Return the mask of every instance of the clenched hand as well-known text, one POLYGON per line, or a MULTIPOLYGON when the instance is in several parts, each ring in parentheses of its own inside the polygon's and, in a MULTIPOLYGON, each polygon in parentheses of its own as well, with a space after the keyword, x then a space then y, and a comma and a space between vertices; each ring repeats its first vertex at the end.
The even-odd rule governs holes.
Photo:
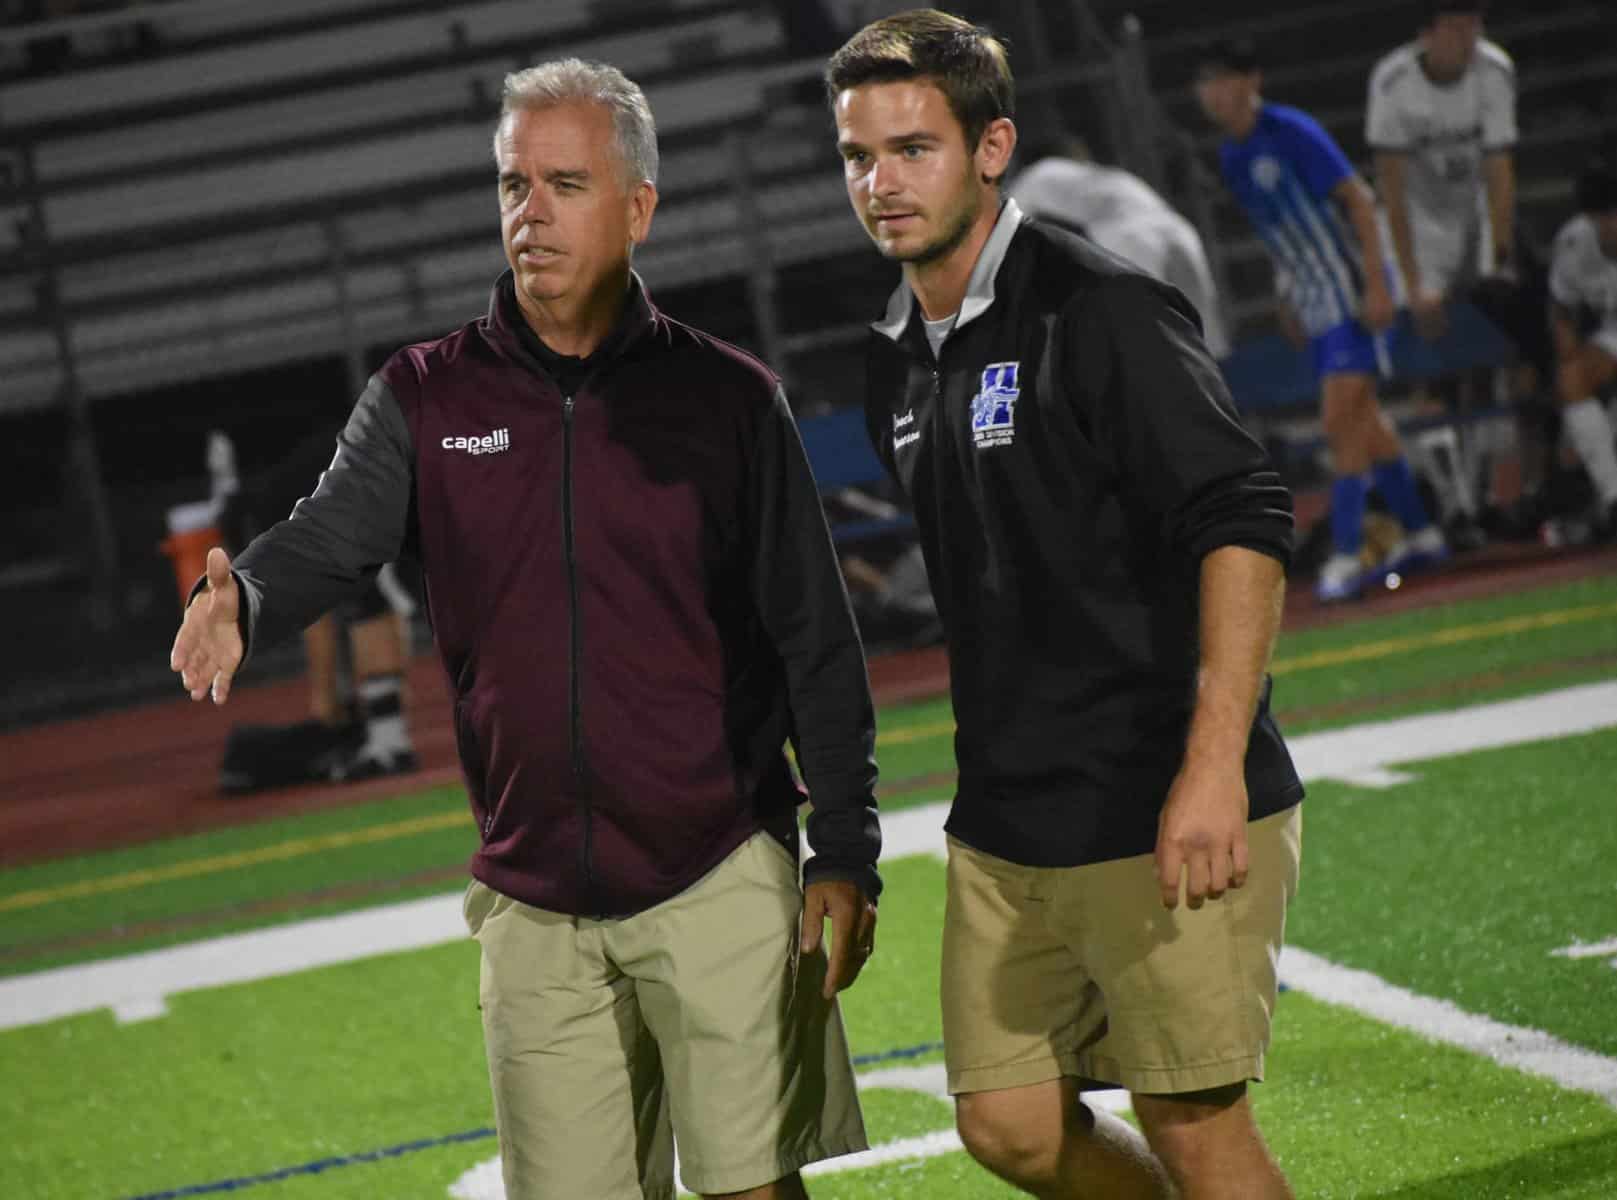
POLYGON ((877 909, 856 884, 844 881, 825 880, 807 884, 804 893, 804 908, 800 949, 804 955, 812 954, 821 946, 826 918, 832 922, 832 937, 829 953, 829 965, 822 994, 828 999, 853 983, 873 952, 877 909))

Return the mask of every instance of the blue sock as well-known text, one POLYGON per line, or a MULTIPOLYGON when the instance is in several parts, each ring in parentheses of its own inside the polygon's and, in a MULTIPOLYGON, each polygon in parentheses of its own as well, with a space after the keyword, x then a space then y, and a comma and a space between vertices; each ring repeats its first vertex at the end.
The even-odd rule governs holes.
POLYGON ((1330 511, 1332 532, 1335 552, 1356 557, 1361 549, 1366 498, 1366 486, 1362 475, 1345 475, 1336 477, 1332 487, 1330 511))
POLYGON ((1373 464, 1372 475, 1375 487, 1406 532, 1413 535, 1430 525, 1430 520, 1421 501, 1414 477, 1406 457, 1401 456, 1397 459, 1373 464))

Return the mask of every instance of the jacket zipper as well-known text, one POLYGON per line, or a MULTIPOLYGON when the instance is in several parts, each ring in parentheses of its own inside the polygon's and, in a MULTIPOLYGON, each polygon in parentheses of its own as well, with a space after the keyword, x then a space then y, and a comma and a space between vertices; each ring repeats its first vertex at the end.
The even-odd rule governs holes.
POLYGON ((581 734, 580 678, 581 626, 579 610, 577 561, 574 522, 573 454, 575 401, 573 395, 566 395, 563 406, 564 430, 563 498, 564 542, 569 594, 569 716, 571 764, 582 820, 581 866, 584 884, 586 908, 593 889, 593 814, 586 785, 581 734))

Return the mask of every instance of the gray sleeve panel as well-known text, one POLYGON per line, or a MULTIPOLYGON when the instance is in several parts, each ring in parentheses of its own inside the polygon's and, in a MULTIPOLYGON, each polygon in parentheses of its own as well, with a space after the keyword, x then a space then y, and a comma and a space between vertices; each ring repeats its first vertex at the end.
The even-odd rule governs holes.
POLYGON ((351 595, 387 563, 395 560, 405 545, 414 490, 414 450, 412 437, 399 401, 380 376, 373 376, 337 439, 335 456, 311 495, 297 502, 290 517, 260 534, 232 564, 244 593, 243 636, 245 649, 273 643, 296 632, 351 595))

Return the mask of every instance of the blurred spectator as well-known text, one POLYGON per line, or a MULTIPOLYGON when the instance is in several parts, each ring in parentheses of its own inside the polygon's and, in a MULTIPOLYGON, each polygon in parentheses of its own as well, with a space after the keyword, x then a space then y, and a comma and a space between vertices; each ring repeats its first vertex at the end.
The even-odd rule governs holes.
POLYGON ((1430 340, 1444 329, 1443 305, 1463 287, 1489 276, 1514 277, 1515 182, 1512 150, 1517 139, 1515 70, 1508 53, 1482 37, 1485 0, 1429 0, 1419 37, 1382 58, 1371 74, 1367 108, 1366 140, 1375 153, 1376 184, 1384 203, 1404 293, 1418 332, 1430 340))
POLYGON ((1566 223, 1555 238, 1550 280, 1551 318, 1557 357, 1557 391, 1565 434, 1588 473, 1598 502, 1592 531, 1600 538, 1617 537, 1617 454, 1612 421, 1599 396, 1617 382, 1617 165, 1600 161, 1587 168, 1577 184, 1579 214, 1566 223))
POLYGON ((1096 164, 1083 140, 1067 135, 1047 147, 1032 145, 1023 160, 1029 164, 1009 183, 1008 192, 1026 212, 1074 229, 1158 279, 1177 287, 1194 305, 1202 317, 1204 340, 1216 359, 1229 355, 1230 342, 1205 249, 1196 228, 1143 180, 1120 168, 1096 164))
POLYGON ((1324 604, 1357 598, 1379 577, 1434 565, 1450 556, 1443 534, 1430 520, 1396 430, 1378 405, 1377 382, 1390 363, 1384 336, 1396 315, 1372 194, 1323 127, 1301 110, 1263 101, 1256 49, 1244 42, 1223 42, 1207 48, 1199 59, 1195 89, 1204 112, 1227 136, 1220 148, 1220 166, 1227 183, 1274 258, 1285 304, 1309 339, 1322 393, 1322 417, 1332 462, 1331 518, 1334 552, 1320 571, 1315 594, 1324 604), (1365 562, 1364 518, 1370 480, 1408 535, 1381 563, 1365 562))
MULTIPOLYGON (((244 792, 314 780, 349 781, 412 770, 418 765, 404 712, 404 683, 409 661, 409 622, 416 606, 411 591, 390 563, 350 602, 305 629, 309 718, 284 725, 239 726, 234 730, 219 774, 223 790, 244 792)), ((236 554, 262 530, 288 516, 300 498, 310 493, 332 457, 337 431, 323 426, 308 436, 269 472, 227 493, 221 523, 228 550, 236 554)))

